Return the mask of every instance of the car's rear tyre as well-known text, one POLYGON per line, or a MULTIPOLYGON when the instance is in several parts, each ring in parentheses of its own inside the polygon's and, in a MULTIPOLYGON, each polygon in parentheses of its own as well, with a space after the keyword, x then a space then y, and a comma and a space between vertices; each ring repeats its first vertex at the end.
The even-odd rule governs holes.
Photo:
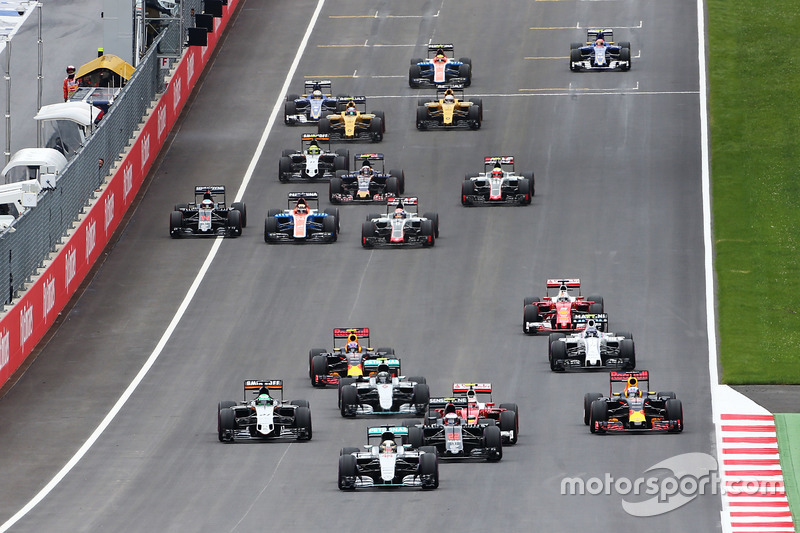
POLYGON ((479 114, 481 121, 483 118, 483 114, 482 99, 480 98, 472 98, 468 100, 473 103, 473 107, 477 107, 479 110, 479 114))
POLYGON ((268 216, 265 220, 264 239, 266 243, 271 243, 276 242, 268 235, 272 234, 277 233, 278 229, 278 223, 277 219, 273 216, 268 216))
POLYGON ((339 199, 335 198, 335 194, 336 195, 342 194, 343 190, 343 180, 339 177, 334 177, 330 179, 329 186, 329 199, 331 203, 340 203, 339 199))
POLYGON ((528 179, 523 178, 518 181, 518 194, 523 195, 520 201, 520 205, 530 205, 532 196, 530 192, 531 187, 530 183, 528 179))
POLYGON ((348 168, 349 170, 350 153, 349 149, 345 148, 340 148, 335 150, 336 155, 339 156, 344 157, 348 162, 347 170, 348 168))
POLYGON ((410 87, 415 88, 419 87, 419 83, 415 80, 421 77, 421 67, 416 64, 411 64, 409 68, 409 77, 408 82, 410 87))
POLYGON ((555 342, 550 346, 549 355, 549 362, 551 371, 564 371, 564 365, 556 362, 559 360, 567 360, 567 350, 566 343, 562 342, 555 342))
POLYGON ((349 161, 346 157, 342 156, 335 156, 333 163, 333 168, 334 172, 339 171, 347 171, 349 168, 349 161))
POLYGON ((416 125, 417 129, 422 130, 427 129, 426 122, 428 118, 428 111, 426 106, 422 105, 417 107, 416 118, 416 125))
POLYGON ((435 231, 432 220, 429 219, 421 221, 420 231, 420 235, 428 238, 422 241, 424 247, 431 247, 435 245, 435 231))
POLYGON ((355 416, 355 414, 350 414, 348 409, 352 406, 358 406, 358 397, 357 390, 353 387, 346 387, 342 389, 341 400, 341 409, 340 407, 341 416, 345 417, 350 416, 355 416))
POLYGON ((421 448, 424 444, 424 432, 423 428, 413 425, 408 427, 408 435, 409 443, 413 448, 417 449, 421 448))
POLYGON ((318 123, 318 133, 323 134, 330 134, 330 120, 326 117, 321 117, 318 123))
POLYGON ((370 219, 362 223, 362 246, 365 248, 372 248, 373 245, 370 239, 375 236, 375 225, 370 219))
POLYGON ((470 129, 475 130, 480 129, 481 125, 481 115, 480 108, 474 106, 470 106, 468 113, 468 120, 470 129))
POLYGON ((438 213, 432 212, 427 212, 423 214, 423 218, 430 219, 433 223, 434 235, 437 239, 439 236, 439 217, 438 213))
POLYGON ((465 63, 459 66, 459 72, 458 77, 464 79, 463 85, 466 87, 470 86, 471 82, 471 68, 470 64, 465 63))
POLYGON ((499 427, 495 425, 490 425, 485 428, 483 434, 483 444, 485 448, 491 448, 497 450, 486 458, 490 462, 496 462, 502 459, 503 454, 502 447, 502 440, 501 431, 499 427))
POLYGON ((338 207, 331 208, 326 208, 322 211, 334 219, 336 226, 336 232, 338 233, 340 230, 340 212, 338 207))
POLYGON ((668 420, 675 420, 679 422, 677 427, 669 432, 678 433, 683 431, 684 427, 682 404, 681 400, 674 398, 666 400, 665 404, 666 416, 668 420))
POLYGON ((339 456, 338 477, 338 488, 341 490, 355 490, 355 483, 346 481, 349 478, 353 478, 357 477, 357 461, 356 456, 349 454, 339 456))
POLYGON ((181 236, 183 224, 183 215, 181 211, 175 211, 170 212, 170 236, 173 238, 180 238, 181 236))
POLYGON ((577 71, 581 70, 580 62, 581 60, 581 51, 578 47, 578 49, 571 49, 570 54, 570 71, 577 71))
POLYGON ((620 61, 628 62, 624 65, 620 65, 620 70, 625 71, 630 70, 631 64, 631 55, 630 46, 621 48, 619 56, 620 61))
POLYGON ((595 428, 595 422, 606 422, 608 418, 608 406, 605 400, 599 399, 592 402, 590 410, 590 417, 589 428, 591 433, 605 433, 605 429, 601 428, 595 428))
POLYGON ((410 382, 423 384, 427 384, 427 379, 423 376, 410 376, 405 379, 410 382))
POLYGON ((529 305, 533 305, 542 300, 541 299, 540 297, 526 297, 525 296, 523 305, 525 306, 529 305))
POLYGON ((284 107, 284 118, 285 124, 289 125, 294 124, 294 119, 289 117, 297 114, 297 111, 295 103, 293 100, 286 100, 284 107))
POLYGON ((356 447, 343 447, 340 451, 340 456, 349 455, 353 454, 354 453, 358 453, 362 450, 356 447))
POLYGON ((389 175, 398 179, 399 191, 401 195, 405 193, 405 178, 403 170, 391 169, 389 175))
MULTIPOLYGON (((225 432, 235 430, 235 412, 229 408, 222 408, 221 401, 218 410, 218 438, 221 442, 225 442, 225 432)), ((231 437, 231 443, 233 440, 231 437)))
POLYGON ((311 412, 309 406, 298 406, 295 412, 294 426, 299 430, 303 430, 304 435, 302 436, 298 435, 297 440, 312 440, 312 427, 311 412))
POLYGON ((379 118, 380 118, 381 122, 381 133, 385 133, 386 125, 385 113, 383 111, 379 110, 375 110, 370 113, 374 115, 379 118))
POLYGON ((399 181, 396 177, 392 176, 386 179, 385 191, 387 195, 400 196, 399 185, 399 181))
POLYGON ((412 403, 417 407, 418 411, 421 410, 424 411, 421 414, 426 410, 430 400, 430 393, 428 385, 425 383, 417 383, 413 388, 413 392, 412 403))
POLYGON ((232 210, 228 212, 227 219, 227 225, 228 235, 233 238, 241 236, 243 227, 242 214, 239 210, 232 210))
POLYGON ((604 312, 604 300, 602 296, 599 296, 595 295, 593 296, 589 296, 584 299, 586 300, 584 301, 593 302, 600 305, 600 309, 601 309, 600 313, 604 312))
POLYGON ((590 421, 592 401, 593 402, 598 399, 602 398, 602 394, 598 392, 589 392, 584 395, 584 402, 583 406, 584 414, 583 420, 585 425, 589 425, 590 421))
POLYGON ((530 195, 531 197, 535 196, 535 177, 533 172, 529 172, 531 173, 523 173, 522 176, 529 181, 530 187, 530 195))
POLYGON ((238 210, 241 214, 241 218, 242 228, 247 228, 247 215, 246 204, 243 202, 235 202, 231 204, 231 209, 238 210))
POLYGON ((583 45, 582 43, 578 42, 572 42, 570 45, 570 50, 578 49, 582 47, 583 45))
POLYGON ((370 135, 372 142, 378 142, 382 141, 384 132, 383 122, 380 117, 374 117, 370 123, 369 129, 370 135))
POLYGON ((536 334, 536 328, 528 328, 527 324, 534 322, 542 322, 542 319, 539 310, 538 306, 534 305, 528 305, 524 307, 523 318, 523 329, 526 334, 536 334))
POLYGON ((313 385, 313 380, 314 374, 312 368, 312 362, 314 357, 318 355, 326 354, 326 349, 320 348, 313 348, 309 350, 308 363, 309 378, 311 379, 313 385))
POLYGON ((336 220, 332 215, 327 217, 323 218, 323 232, 331 234, 330 242, 335 242, 338 238, 338 231, 337 227, 336 220))
POLYGON ((624 360, 626 359, 629 361, 627 367, 628 371, 636 368, 636 357, 634 341, 630 339, 623 339, 619 345, 619 350, 620 358, 624 360))
POLYGON ((375 354, 382 357, 384 356, 387 357, 394 356, 395 352, 394 348, 390 347, 380 347, 375 350, 375 354))
POLYGON ((555 333, 550 333, 548 336, 548 352, 551 350, 553 345, 558 339, 562 339, 566 337, 567 336, 563 333, 553 332, 555 333))
MULTIPOLYGON (((312 376, 326 376, 328 372, 327 369, 327 357, 323 355, 315 355, 311 361, 311 372, 312 376)), ((325 383, 320 380, 316 380, 312 377, 311 381, 313 386, 320 387, 325 387, 325 383)))
POLYGON ((625 331, 621 331, 623 332, 615 332, 614 335, 618 337, 622 337, 628 339, 633 340, 634 338, 632 333, 625 331))
POLYGON ((309 404, 308 400, 302 399, 297 399, 299 400, 295 400, 289 401, 290 405, 294 405, 300 407, 310 407, 310 402, 309 404))
POLYGON ((337 389, 337 404, 340 408, 341 404, 341 400, 342 390, 346 387, 350 386, 353 383, 355 383, 356 379, 351 377, 340 377, 337 389))
POLYGON ((462 182, 461 200, 462 206, 469 206, 474 205, 470 197, 475 194, 475 186, 473 180, 466 180, 462 182))
POLYGON ((671 391, 660 391, 655 395, 659 398, 669 399, 673 399, 677 398, 676 393, 671 391))
POLYGON ((424 490, 432 490, 438 488, 439 484, 438 455, 429 453, 420 454, 419 463, 419 475, 429 480, 430 481, 423 481, 422 488, 424 490))
POLYGON ((505 443, 512 445, 516 444, 518 440, 519 426, 518 410, 516 404, 501 404, 500 407, 508 410, 502 411, 500 415, 499 423, 501 431, 511 431, 513 436, 505 440, 505 443))

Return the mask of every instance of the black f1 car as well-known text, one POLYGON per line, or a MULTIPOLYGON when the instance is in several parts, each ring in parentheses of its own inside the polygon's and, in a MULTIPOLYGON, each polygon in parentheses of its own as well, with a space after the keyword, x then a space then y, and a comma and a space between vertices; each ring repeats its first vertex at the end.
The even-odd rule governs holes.
POLYGON ((414 197, 397 197, 387 199, 387 211, 385 215, 373 214, 368 214, 367 219, 362 225, 362 247, 371 248, 375 246, 397 246, 420 245, 424 247, 434 246, 436 240, 439 236, 439 219, 437 213, 425 213, 421 217, 418 213, 418 199, 414 197))
POLYGON ((186 204, 176 204, 170 215, 170 235, 174 238, 179 238, 185 235, 203 235, 207 236, 226 235, 236 238, 242 234, 242 228, 246 227, 246 205, 242 202, 234 202, 229 208, 225 202, 225 187, 220 185, 195 187, 195 202, 186 204), (216 196, 220 201, 215 200, 216 196))
POLYGON ((584 423, 588 425, 591 433, 643 431, 664 431, 674 433, 682 432, 684 428, 682 404, 676 397, 675 392, 649 392, 649 372, 646 370, 623 372, 610 372, 609 396, 604 396, 600 393, 587 393, 584 397, 584 423), (624 388, 620 391, 614 392, 614 383, 625 383, 624 388))
POLYGON ((245 380, 244 385, 244 400, 240 402, 230 401, 221 401, 218 405, 218 439, 223 442, 232 442, 236 439, 269 439, 289 436, 301 440, 311 440, 312 436, 311 410, 307 400, 284 401, 283 396, 283 380, 245 380), (276 392, 280 392, 280 398, 272 397, 276 392))
POLYGON ((349 171, 349 149, 337 149, 334 153, 330 148, 330 138, 326 135, 304 133, 301 138, 301 150, 284 150, 279 161, 279 181, 284 182, 303 180, 313 180, 330 179, 339 171, 349 171))
POLYGON ((436 489, 439 485, 438 459, 435 448, 425 447, 416 449, 407 443, 408 428, 401 426, 379 426, 367 428, 367 446, 362 448, 354 447, 345 447, 340 451, 338 474, 338 486, 340 490, 354 490, 358 488, 389 487, 420 487, 424 490, 436 489))
POLYGON ((312 242, 324 242, 331 243, 337 241, 339 228, 339 215, 338 208, 329 208, 319 212, 319 198, 317 192, 289 192, 288 197, 288 209, 284 210, 276 209, 270 209, 265 220, 264 240, 269 244, 280 242, 293 242, 297 243, 312 242))
POLYGON ((628 71, 631 67, 631 47, 630 42, 613 43, 613 29, 589 29, 587 33, 587 39, 585 43, 576 42, 571 44, 570 57, 570 67, 571 71, 590 70, 611 70, 618 69, 622 71, 628 71))
POLYGON ((484 171, 480 173, 467 173, 462 184, 461 197, 461 202, 463 206, 482 205, 529 205, 535 192, 534 174, 532 172, 519 175, 515 172, 513 156, 489 156, 484 158, 484 171))
POLYGON ((472 62, 470 58, 465 57, 457 60, 453 57, 454 49, 453 44, 428 44, 427 59, 415 58, 410 60, 409 75, 409 87, 416 87, 438 85, 446 83, 459 84, 468 87, 471 83, 471 70, 472 62))
POLYGON ((403 170, 390 170, 388 174, 385 172, 384 155, 380 153, 355 154, 353 168, 355 172, 337 171, 335 177, 331 178, 329 185, 329 196, 331 203, 352 203, 385 202, 387 198, 397 197, 405 192, 405 179, 403 170))
MULTIPOLYGON (((370 343, 370 332, 368 327, 353 327, 349 328, 333 328, 333 349, 313 348, 309 351, 309 377, 313 386, 320 387, 327 385, 336 385, 345 377, 355 378, 370 374, 370 369, 377 373, 377 367, 369 367, 368 361, 393 358, 395 353, 393 348, 387 347, 371 348, 370 343)), ((392 375, 400 375, 400 364, 398 359, 396 364, 390 364, 392 375)))

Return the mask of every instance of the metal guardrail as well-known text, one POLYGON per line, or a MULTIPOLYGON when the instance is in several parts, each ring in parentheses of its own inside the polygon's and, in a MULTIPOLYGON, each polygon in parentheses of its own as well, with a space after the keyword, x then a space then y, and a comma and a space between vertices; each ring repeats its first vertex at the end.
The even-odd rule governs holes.
POLYGON ((165 87, 165 76, 169 71, 161 68, 160 56, 174 56, 168 59, 170 68, 178 60, 187 40, 187 28, 194 25, 194 13, 202 13, 203 0, 183 0, 181 7, 181 19, 171 19, 163 24, 163 29, 154 40, 115 102, 100 122, 95 132, 69 163, 58 180, 56 189, 42 192, 36 207, 26 212, 14 222, 10 229, 0 235, 0 297, 4 304, 10 304, 62 241, 87 205, 94 192, 106 177, 114 162, 122 153, 145 116, 148 109, 165 87), (104 166, 99 165, 99 159, 104 159, 104 166))

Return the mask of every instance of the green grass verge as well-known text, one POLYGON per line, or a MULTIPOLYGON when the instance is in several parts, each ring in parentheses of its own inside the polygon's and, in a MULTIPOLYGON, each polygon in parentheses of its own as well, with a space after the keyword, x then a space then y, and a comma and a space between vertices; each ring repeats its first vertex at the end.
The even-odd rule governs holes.
POLYGON ((800 24, 800 11, 796 0, 707 0, 708 20, 712 184, 722 381, 729 384, 757 384, 800 383, 800 212, 800 106, 800 61, 796 52, 795 34, 800 24))
POLYGON ((800 507, 800 470, 800 414, 793 413, 791 414, 774 414, 778 445, 786 495, 792 512, 795 525, 799 525, 795 514, 800 507))

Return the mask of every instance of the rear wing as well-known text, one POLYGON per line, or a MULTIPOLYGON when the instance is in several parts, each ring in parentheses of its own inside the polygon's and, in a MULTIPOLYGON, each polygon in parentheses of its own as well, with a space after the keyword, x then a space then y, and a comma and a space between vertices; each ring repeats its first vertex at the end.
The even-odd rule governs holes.
POLYGON ((429 43, 428 46, 428 58, 434 57, 440 50, 443 52, 451 52, 450 56, 452 57, 454 50, 454 45, 451 43, 429 43))
POLYGON ((366 96, 342 96, 337 98, 339 107, 337 108, 343 111, 352 104, 354 106, 361 112, 366 113, 366 96))
POLYGON ((436 99, 441 100, 443 99, 447 91, 451 91, 456 99, 460 101, 464 99, 464 85, 460 84, 453 84, 449 85, 442 85, 437 87, 436 94, 436 99))
POLYGON ((399 359, 395 358, 377 358, 373 359, 367 359, 363 361, 364 374, 368 376, 378 373, 380 369, 381 365, 385 365, 388 371, 394 376, 399 376, 401 372, 401 363, 399 359))
POLYGON ((465 396, 459 396, 457 397, 446 397, 430 398, 429 403, 429 409, 444 408, 449 404, 453 404, 457 408, 465 408, 469 406, 468 398, 465 396))
POLYGON ((580 288, 581 283, 579 278, 572 278, 570 279, 547 279, 547 288, 560 288, 563 284, 568 289, 580 288))
POLYGON ((400 207, 405 209, 409 207, 413 206, 415 212, 418 212, 418 197, 393 197, 387 199, 386 203, 387 207, 387 213, 391 212, 393 208, 400 207))
POLYGON ((373 426, 367 428, 367 443, 374 439, 379 439, 380 441, 387 440, 397 440, 399 437, 403 444, 406 444, 408 439, 408 427, 404 426, 398 426, 385 425, 381 426, 373 426))
POLYGON ((350 340, 351 335, 355 335, 356 337, 355 341, 359 342, 363 347, 369 349, 370 345, 369 341, 370 335, 369 328, 363 327, 355 327, 351 328, 333 328, 334 350, 350 340), (366 339, 366 344, 361 343, 362 339, 366 339), (344 340, 344 342, 339 342, 339 346, 337 346, 337 341, 341 341, 344 340))
POLYGON ((638 371, 626 371, 628 372, 611 371, 609 375, 610 387, 610 395, 614 395, 613 389, 615 383, 625 383, 625 390, 630 386, 636 386, 640 388, 640 390, 647 391, 649 387, 649 371, 645 370, 640 370, 638 371), (642 382, 646 383, 645 388, 638 384, 642 382))
POLYGON ((484 167, 485 171, 498 166, 510 166, 511 170, 514 170, 514 156, 488 156, 484 158, 484 167))
POLYGON ((575 316, 573 322, 576 324, 583 324, 592 325, 588 322, 593 321, 595 326, 604 325, 608 324, 608 317, 606 313, 598 313, 594 314, 586 314, 575 316))
POLYGON ((322 145, 326 147, 328 152, 330 149, 330 137, 328 134, 308 133, 303 133, 301 137, 301 145, 303 150, 306 150, 312 144, 322 145))
POLYGON ((371 153, 359 154, 361 153, 354 155, 354 161, 365 160, 384 160, 384 154, 380 153, 371 153))
POLYGON ((613 29, 609 28, 604 29, 591 29, 587 30, 587 43, 592 42, 599 38, 603 38, 608 43, 613 43, 613 29))
POLYGON ((247 401, 248 391, 250 391, 254 396, 259 394, 259 392, 262 388, 266 388, 271 393, 274 391, 280 391, 281 401, 283 398, 283 380, 244 380, 244 400, 247 401))
POLYGON ((292 207, 292 203, 302 198, 307 202, 305 203, 316 202, 315 210, 319 208, 319 193, 311 191, 301 192, 289 192, 287 195, 287 202, 290 208, 292 207))
POLYGON ((304 83, 304 91, 307 95, 315 90, 320 90, 324 93, 330 95, 331 91, 332 85, 330 80, 306 80, 304 83))
POLYGON ((454 383, 452 389, 454 394, 465 393, 469 392, 469 390, 473 390, 477 393, 492 393, 492 387, 491 383, 454 383))

